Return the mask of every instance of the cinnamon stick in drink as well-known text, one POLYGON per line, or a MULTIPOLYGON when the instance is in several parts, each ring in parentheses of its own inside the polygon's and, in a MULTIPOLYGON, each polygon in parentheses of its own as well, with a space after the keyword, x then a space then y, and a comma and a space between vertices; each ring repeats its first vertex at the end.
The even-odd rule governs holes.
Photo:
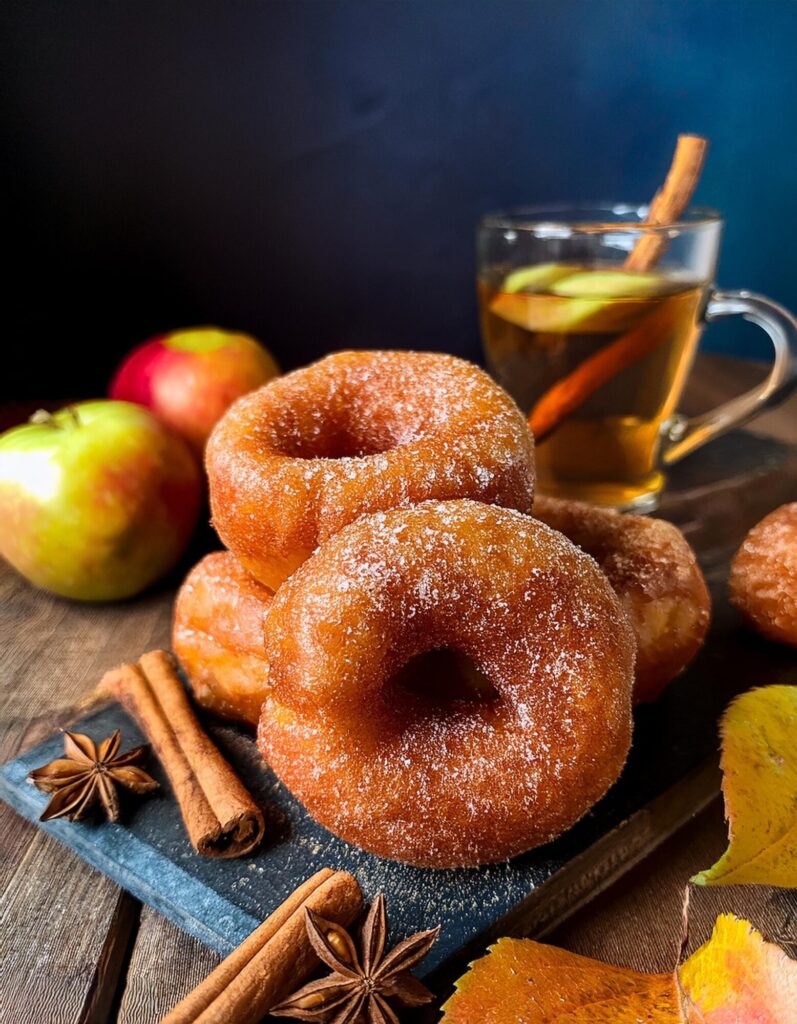
MULTIPOLYGON (((656 226, 670 224, 678 220, 688 206, 696 188, 702 169, 708 145, 706 138, 694 135, 679 135, 672 162, 663 186, 654 197, 649 208, 646 224, 656 226)), ((623 269, 639 272, 647 272, 655 265, 666 245, 666 239, 661 233, 651 232, 642 235, 625 261, 623 269)))
MULTIPOLYGON (((664 330, 667 319, 663 318, 651 332, 645 321, 637 327, 588 359, 541 396, 530 413, 529 424, 538 442, 542 440, 609 380, 665 342, 669 336, 669 330, 664 330)), ((663 185, 651 203, 646 224, 653 226, 665 225, 678 220, 688 206, 698 182, 708 144, 706 139, 693 135, 679 135, 672 163, 663 185)), ((646 272, 653 268, 667 244, 666 237, 659 232, 649 232, 641 236, 624 263, 624 269, 637 272, 646 272)))
POLYGON ((362 911, 362 896, 358 883, 349 873, 323 869, 304 883, 191 993, 162 1020, 160 1024, 256 1024, 274 1006, 301 985, 319 961, 306 934, 305 917, 308 908, 326 920, 348 927, 362 911))
POLYGON ((200 854, 211 857, 236 857, 248 853, 260 843, 265 827, 262 812, 222 755, 204 731, 192 709, 171 657, 164 651, 154 651, 143 655, 138 664, 125 664, 106 673, 99 687, 99 693, 119 701, 145 732, 168 776, 178 802, 192 844, 200 854))
POLYGON ((657 308, 631 331, 595 352, 581 363, 568 375, 557 382, 538 400, 529 417, 529 424, 537 442, 545 437, 601 387, 636 361, 666 342, 679 321, 679 306, 676 298, 667 300, 668 306, 657 308))

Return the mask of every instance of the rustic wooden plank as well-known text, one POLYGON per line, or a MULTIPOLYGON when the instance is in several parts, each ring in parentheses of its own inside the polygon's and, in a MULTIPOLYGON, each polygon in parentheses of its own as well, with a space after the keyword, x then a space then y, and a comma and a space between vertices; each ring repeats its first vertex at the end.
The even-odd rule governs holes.
MULTIPOLYGON (((116 886, 2 805, 0 812, 0 946, 0 1017, 5 1023, 105 1024, 109 1019, 137 919, 137 903, 116 886)), ((0 634, 9 641, 4 644, 0 693, 0 760, 5 760, 38 742, 70 717, 72 709, 90 692, 108 665, 140 654, 142 650, 168 642, 172 591, 161 591, 138 601, 112 606, 86 606, 61 601, 31 587, 4 565, 0 565, 0 634)))
POLYGON ((53 729, 54 723, 91 691, 109 665, 131 657, 138 657, 143 650, 168 643, 172 590, 161 591, 137 600, 113 605, 84 605, 63 601, 34 588, 3 564, 0 568, 0 632, 10 639, 4 651, 0 692, 0 758, 4 761, 53 729))
POLYGON ((12 877, 36 833, 34 825, 22 819, 6 804, 0 802, 0 892, 5 891, 12 877))
POLYGON ((0 1020, 9 1024, 103 1024, 107 1021, 136 916, 135 903, 116 886, 44 834, 36 832, 0 894, 0 1020))
POLYGON ((155 1024, 216 967, 222 958, 186 934, 149 907, 143 906, 141 914, 140 926, 131 958, 118 1016, 118 1024, 155 1024))

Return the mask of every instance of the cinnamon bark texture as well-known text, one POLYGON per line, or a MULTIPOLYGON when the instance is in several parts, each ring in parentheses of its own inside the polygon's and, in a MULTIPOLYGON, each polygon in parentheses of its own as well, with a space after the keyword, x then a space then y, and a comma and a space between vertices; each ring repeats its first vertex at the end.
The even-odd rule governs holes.
MULTIPOLYGON (((679 135, 674 156, 663 186, 655 196, 651 203, 646 224, 653 226, 672 224, 678 220, 687 208, 695 191, 702 169, 708 145, 706 138, 694 135, 679 135)), ((656 264, 667 243, 666 237, 661 233, 651 232, 640 237, 624 264, 624 269, 639 272, 647 272, 656 264)))
POLYGON ((260 842, 264 833, 264 820, 262 812, 222 755, 203 730, 191 707, 170 655, 163 651, 154 651, 143 655, 138 664, 126 664, 106 672, 98 692, 119 701, 138 723, 149 739, 171 782, 192 845, 203 856, 231 858, 250 853, 260 842))
POLYGON ((349 926, 362 912, 362 895, 357 881, 348 873, 323 869, 305 882, 189 995, 162 1020, 161 1024, 257 1024, 270 1009, 295 990, 320 962, 308 937, 305 921, 307 910, 344 928, 349 926))
MULTIPOLYGON (((637 327, 588 359, 541 396, 529 415, 529 425, 539 443, 608 381, 665 342, 670 335, 671 322, 665 317, 654 330, 644 321, 637 327)), ((688 206, 698 182, 708 144, 706 139, 692 135, 681 135, 678 139, 672 163, 663 185, 651 203, 646 224, 652 226, 671 224, 678 220, 688 206)), ((624 269, 637 272, 647 272, 653 268, 667 245, 664 233, 650 232, 641 236, 624 263, 624 269)))

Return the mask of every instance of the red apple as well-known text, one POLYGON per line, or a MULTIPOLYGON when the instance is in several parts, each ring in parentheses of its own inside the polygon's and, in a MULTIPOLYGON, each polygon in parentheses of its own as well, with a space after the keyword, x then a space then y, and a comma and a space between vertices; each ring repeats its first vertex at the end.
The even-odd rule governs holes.
POLYGON ((169 426, 186 439, 200 455, 213 426, 235 399, 258 387, 279 373, 279 368, 269 352, 253 338, 245 334, 228 332, 214 327, 204 327, 178 331, 154 337, 132 351, 121 364, 112 381, 109 393, 111 398, 130 401, 149 407, 169 426))
POLYGON ((161 577, 175 563, 187 545, 196 524, 203 493, 203 483, 197 461, 183 440, 165 427, 149 410, 127 402, 91 401, 71 406, 52 414, 39 412, 28 423, 0 434, 0 553, 31 582, 65 597, 90 601, 118 599, 136 594, 161 577))

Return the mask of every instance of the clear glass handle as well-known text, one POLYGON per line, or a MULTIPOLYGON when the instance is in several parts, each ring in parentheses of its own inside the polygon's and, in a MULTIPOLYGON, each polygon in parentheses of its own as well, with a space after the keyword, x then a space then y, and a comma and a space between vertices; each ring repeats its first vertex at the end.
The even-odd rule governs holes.
POLYGON ((775 356, 772 368, 766 380, 751 390, 730 400, 711 411, 693 418, 677 415, 672 421, 665 435, 662 459, 665 464, 673 464, 714 438, 748 421, 765 409, 779 404, 797 386, 797 320, 784 308, 767 298, 745 291, 713 291, 705 311, 705 321, 709 323, 726 317, 740 315, 759 326, 766 332, 773 344, 775 356))

